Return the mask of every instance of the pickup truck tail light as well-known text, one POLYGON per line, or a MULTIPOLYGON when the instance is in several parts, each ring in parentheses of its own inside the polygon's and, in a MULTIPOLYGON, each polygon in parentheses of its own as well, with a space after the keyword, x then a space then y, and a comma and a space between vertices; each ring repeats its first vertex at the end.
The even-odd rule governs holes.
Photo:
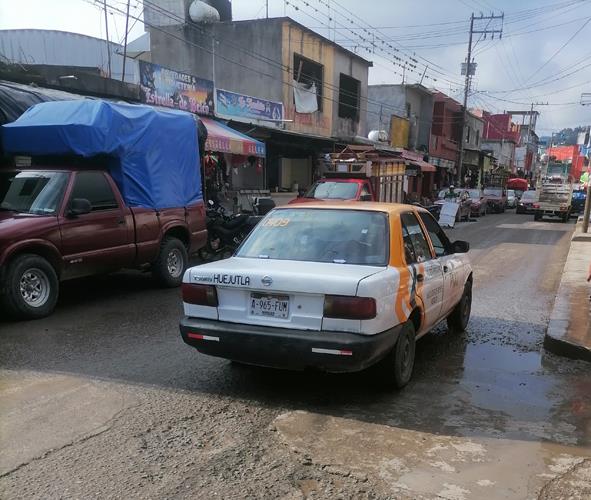
POLYGON ((195 305, 200 305, 204 306, 217 307, 218 303, 217 292, 215 286, 211 285, 207 285, 183 283, 182 286, 182 294, 183 302, 195 305))
POLYGON ((536 203, 534 203, 533 206, 534 209, 539 209, 540 207, 540 205, 536 203))
POLYGON ((377 312, 375 299, 364 297, 343 296, 331 295, 326 295, 324 303, 324 317, 329 318, 343 319, 364 320, 375 318, 377 312))

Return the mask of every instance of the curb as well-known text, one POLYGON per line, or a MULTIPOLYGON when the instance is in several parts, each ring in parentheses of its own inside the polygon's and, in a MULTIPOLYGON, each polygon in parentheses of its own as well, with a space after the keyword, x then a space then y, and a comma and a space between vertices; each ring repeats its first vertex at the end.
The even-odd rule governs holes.
POLYGON ((591 362, 591 321, 589 307, 589 290, 581 284, 577 276, 586 276, 588 263, 591 259, 591 233, 585 234, 580 232, 580 220, 571 238, 569 251, 563 268, 562 275, 552 308, 543 343, 545 349, 554 354, 573 359, 591 362))
MULTIPOLYGON (((554 354, 572 359, 591 362, 591 349, 581 345, 570 342, 566 339, 553 336, 550 332, 552 327, 550 325, 546 332, 543 345, 545 350, 554 354)), ((557 321, 568 323, 566 320, 551 320, 550 323, 557 321)), ((563 328, 567 325, 563 325, 563 328)))

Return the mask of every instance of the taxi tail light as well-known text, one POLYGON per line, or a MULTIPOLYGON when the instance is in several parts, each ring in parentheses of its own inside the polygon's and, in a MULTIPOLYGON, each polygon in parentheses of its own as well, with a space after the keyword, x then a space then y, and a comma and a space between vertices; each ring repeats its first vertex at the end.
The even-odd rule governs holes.
POLYGON ((182 294, 183 302, 195 305, 198 305, 214 307, 218 307, 218 300, 216 288, 212 285, 207 285, 183 283, 182 286, 182 294))
POLYGON ((324 317, 329 318, 343 319, 362 320, 372 319, 376 317, 377 312, 376 307, 376 302, 374 298, 348 296, 326 295, 324 303, 324 317))

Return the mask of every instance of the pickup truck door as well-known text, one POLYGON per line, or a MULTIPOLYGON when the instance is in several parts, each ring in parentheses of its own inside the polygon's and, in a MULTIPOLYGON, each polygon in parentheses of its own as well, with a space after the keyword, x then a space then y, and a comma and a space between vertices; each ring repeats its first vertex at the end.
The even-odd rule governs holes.
POLYGON ((401 219, 406 262, 411 268, 411 285, 414 289, 411 293, 411 299, 414 292, 419 297, 423 304, 424 317, 421 332, 423 333, 429 330, 437 324, 441 317, 443 294, 443 273, 441 264, 432 252, 425 233, 414 212, 409 212, 401 215, 401 219))
POLYGON ((442 229, 432 216, 428 213, 420 212, 419 216, 429 236, 436 256, 442 268, 443 274, 443 297, 441 313, 441 318, 447 316, 459 301, 463 292, 463 280, 461 274, 463 271, 463 261, 454 254, 451 243, 442 229))
POLYGON ((62 242, 62 253, 64 261, 64 277, 69 278, 83 276, 121 268, 130 265, 134 262, 135 252, 133 221, 131 212, 123 206, 122 202, 115 192, 110 179, 101 171, 76 172, 64 212, 60 220, 60 227, 62 242), (76 198, 86 199, 91 203, 92 209, 90 213, 71 217, 68 213, 71 201, 76 198))

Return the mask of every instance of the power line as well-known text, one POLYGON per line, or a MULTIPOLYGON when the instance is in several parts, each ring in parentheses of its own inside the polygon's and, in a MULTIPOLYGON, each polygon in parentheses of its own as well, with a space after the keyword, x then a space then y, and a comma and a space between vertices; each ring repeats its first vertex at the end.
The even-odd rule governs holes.
POLYGON ((591 20, 591 17, 586 20, 576 32, 556 51, 554 53, 549 59, 536 70, 532 74, 525 83, 529 81, 554 59, 583 29, 591 20))
MULTIPOLYGON (((335 0, 329 0, 331 1, 330 5, 340 7, 341 11, 345 12, 365 25, 367 27, 363 27, 359 22, 355 22, 352 18, 348 18, 344 16, 351 24, 356 24, 364 29, 368 35, 376 33, 381 36, 375 37, 380 41, 382 41, 395 50, 399 51, 401 50, 395 47, 382 38, 386 35, 379 30, 376 29, 370 24, 362 18, 345 7, 335 0)), ((430 66, 432 70, 444 76, 449 76, 445 69, 441 66, 417 54, 411 55, 407 54, 407 56, 413 64, 418 64, 418 60, 413 56, 415 56, 425 61, 426 65, 423 62, 423 66, 430 66), (439 70, 434 69, 439 67, 439 70)), ((408 52, 408 50, 402 44, 398 43, 403 53, 408 52)), ((325 5, 328 5, 328 0, 315 0, 325 5)), ((452 82, 453 84, 457 84, 457 82, 452 82)), ((420 73, 423 70, 419 70, 420 73)))
MULTIPOLYGON (((355 47, 361 48, 373 56, 379 56, 376 51, 389 55, 391 59, 382 55, 384 59, 393 64, 402 68, 406 72, 417 74, 417 78, 422 75, 422 71, 417 68, 418 61, 411 56, 402 54, 395 46, 379 37, 375 35, 375 31, 371 31, 366 28, 362 27, 366 34, 367 38, 353 31, 350 32, 362 41, 353 40, 347 37, 344 38, 353 43, 355 47)), ((328 23, 333 22, 347 29, 349 27, 335 19, 337 14, 342 16, 341 12, 334 8, 334 5, 340 5, 333 1, 330 5, 335 14, 326 14, 310 4, 307 0, 286 0, 286 3, 293 6, 298 11, 317 21, 318 19, 300 7, 294 5, 293 2, 298 1, 307 7, 311 8, 328 19, 328 23)), ((346 22, 358 25, 355 21, 350 18, 343 16, 346 22)), ((317 0, 320 4, 328 5, 328 0, 317 0)), ((427 77, 436 82, 437 78, 429 76, 427 77)))
MULTIPOLYGON (((207 47, 200 45, 174 33, 152 24, 144 21, 144 24, 150 28, 163 33, 171 37, 200 49, 209 54, 215 53, 207 47)), ((275 80, 276 76, 271 74, 265 73, 246 64, 240 63, 217 53, 214 55, 225 61, 261 75, 275 80)), ((383 103, 376 101, 372 101, 368 99, 359 99, 369 102, 381 105, 390 109, 406 112, 404 108, 399 108, 383 103)), ((110 9, 121 14, 126 14, 124 11, 110 4, 107 4, 110 9)), ((321 99, 338 104, 339 100, 322 95, 321 99)), ((360 112, 364 112, 378 116, 380 113, 360 108, 360 112)), ((174 14, 161 8, 162 14, 169 13, 174 19, 174 14)), ((296 86, 285 81, 284 84, 292 88, 296 86)), ((455 118, 445 123, 458 123, 455 118)), ((81 0, 87 3, 92 4, 92 0, 81 0)), ((425 120, 419 120, 419 122, 426 123, 432 122, 425 120)), ((136 19, 136 16, 130 14, 130 18, 136 19)), ((328 86, 328 84, 323 85, 328 86)))

